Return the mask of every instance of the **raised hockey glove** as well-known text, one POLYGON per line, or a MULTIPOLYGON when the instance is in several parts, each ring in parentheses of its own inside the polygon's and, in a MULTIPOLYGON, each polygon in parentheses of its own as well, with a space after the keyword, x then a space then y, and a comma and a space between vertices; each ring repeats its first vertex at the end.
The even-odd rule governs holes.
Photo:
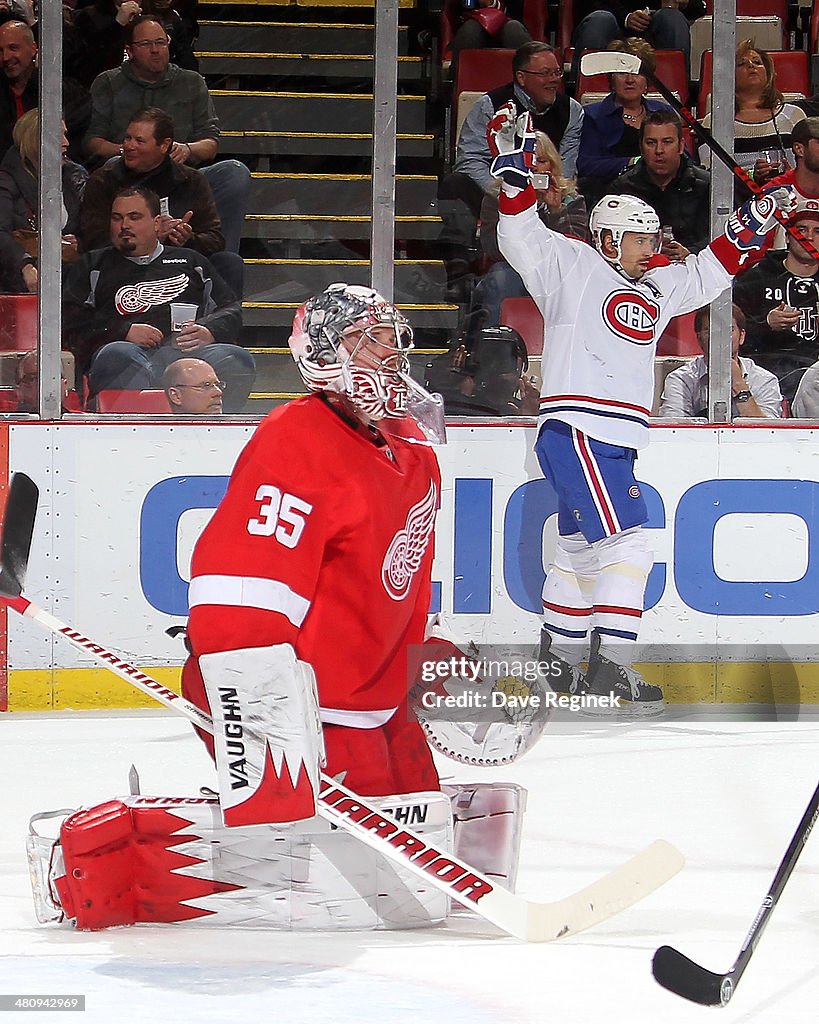
POLYGON ((780 186, 750 200, 737 209, 727 221, 724 234, 739 251, 748 252, 761 249, 764 245, 768 234, 778 223, 777 212, 787 219, 796 207, 796 195, 792 186, 780 186))
POLYGON ((490 173, 508 186, 523 190, 531 182, 534 168, 536 137, 530 114, 525 111, 519 114, 514 102, 510 100, 497 111, 487 126, 487 138, 491 154, 494 158, 490 166, 490 173))

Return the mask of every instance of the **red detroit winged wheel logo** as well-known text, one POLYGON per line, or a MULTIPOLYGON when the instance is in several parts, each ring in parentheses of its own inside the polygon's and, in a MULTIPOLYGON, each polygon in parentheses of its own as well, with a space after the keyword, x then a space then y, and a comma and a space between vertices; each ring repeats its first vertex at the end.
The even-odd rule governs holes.
POLYGON ((181 274, 175 277, 123 286, 115 293, 114 302, 118 313, 123 316, 128 316, 143 312, 151 307, 169 302, 185 290, 189 282, 188 274, 181 274))
POLYGON ((648 345, 654 342, 655 329, 660 313, 659 306, 640 293, 629 290, 619 290, 610 294, 604 302, 602 311, 604 319, 612 331, 622 339, 638 345, 648 345))
POLYGON ((382 564, 382 581, 389 596, 395 600, 403 600, 408 594, 412 581, 420 566, 431 536, 437 504, 437 495, 435 485, 431 483, 427 494, 409 510, 405 526, 397 531, 388 548, 382 564))

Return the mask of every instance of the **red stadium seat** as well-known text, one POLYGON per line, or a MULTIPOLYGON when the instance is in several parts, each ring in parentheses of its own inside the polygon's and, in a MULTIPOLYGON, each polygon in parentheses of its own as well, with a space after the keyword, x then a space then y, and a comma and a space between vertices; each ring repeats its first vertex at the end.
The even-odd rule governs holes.
POLYGON ((37 325, 38 315, 37 296, 30 294, 22 295, 0 295, 0 351, 27 351, 37 347, 37 325))
POLYGON ((515 50, 496 48, 468 49, 461 52, 455 84, 453 89, 449 123, 450 143, 447 150, 454 150, 462 123, 477 99, 488 91, 508 83, 512 80, 512 60, 515 50))
MULTIPOLYGON (((452 59, 452 43, 456 32, 460 24, 460 16, 462 12, 462 0, 446 0, 440 15, 439 28, 440 61, 448 66, 452 59)), ((548 0, 524 0, 523 20, 534 41, 547 41, 548 33, 548 0)))
POLYGON ((100 391, 96 397, 97 411, 101 413, 140 414, 167 414, 172 411, 164 390, 120 390, 112 389, 100 391))
POLYGON ((540 311, 531 297, 527 296, 522 298, 508 298, 502 301, 500 323, 518 331, 523 339, 526 346, 527 352, 530 356, 538 356, 542 354, 544 335, 544 323, 540 311))
POLYGON ((18 402, 17 392, 15 387, 0 387, 0 413, 9 413, 17 410, 18 402))
MULTIPOLYGON (((769 51, 776 71, 776 84, 786 99, 803 98, 810 95, 810 75, 808 55, 805 51, 796 50, 792 51, 769 51)), ((697 104, 697 116, 701 118, 707 113, 707 102, 711 91, 712 77, 712 52, 710 49, 703 52, 702 56, 697 104)))
POLYGON ((691 312, 672 319, 658 341, 656 356, 698 356, 703 354, 694 327, 695 312, 691 312))

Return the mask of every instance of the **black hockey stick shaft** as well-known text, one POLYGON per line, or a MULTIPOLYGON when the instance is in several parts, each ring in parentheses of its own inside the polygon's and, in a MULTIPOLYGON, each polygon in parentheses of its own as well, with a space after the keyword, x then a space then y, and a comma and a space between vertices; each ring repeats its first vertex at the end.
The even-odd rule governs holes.
MULTIPOLYGON (((745 169, 741 167, 715 138, 708 128, 702 125, 661 80, 643 68, 640 72, 648 81, 675 110, 703 143, 707 145, 715 156, 755 195, 762 195, 766 190, 756 182, 745 169)), ((775 214, 776 218, 788 234, 798 241, 815 260, 819 261, 819 251, 797 226, 788 223, 790 222, 777 208, 775 214)))
POLYGON ((652 969, 655 979, 664 987, 678 995, 704 1005, 725 1005, 730 1001, 792 873, 819 815, 819 784, 817 786, 781 862, 772 883, 746 936, 737 959, 729 972, 720 974, 706 970, 672 947, 662 946, 655 952, 652 969))

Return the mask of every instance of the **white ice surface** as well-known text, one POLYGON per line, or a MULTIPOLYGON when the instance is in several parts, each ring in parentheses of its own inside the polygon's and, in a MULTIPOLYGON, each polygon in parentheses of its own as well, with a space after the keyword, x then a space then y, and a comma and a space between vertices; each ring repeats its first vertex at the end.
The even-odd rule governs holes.
MULTIPOLYGON (((418 932, 305 934, 158 926, 123 928, 92 934, 35 923, 23 845, 32 812, 91 804, 126 793, 129 765, 137 764, 144 794, 192 795, 215 778, 205 754, 186 722, 162 712, 109 714, 0 715, 0 769, 2 781, 0 841, 0 993, 86 994, 85 1022, 162 1024, 166 1021, 353 1024, 499 1024, 615 1022, 666 1024, 711 1019, 732 1022, 799 1024, 816 1019, 819 975, 819 837, 810 840, 731 1004, 718 1011, 697 1007, 659 988, 649 972, 654 948, 668 942, 713 971, 730 968, 817 781, 819 726, 816 722, 659 722, 602 729, 591 724, 551 729, 519 764, 491 774, 440 761, 441 771, 462 780, 501 778, 526 785, 529 795, 518 890, 533 899, 555 900, 598 878, 658 836, 674 842, 688 858, 682 873, 643 902, 589 932, 549 945, 524 945, 474 918, 457 917, 443 927, 418 932)), ((0 1013, 0 1021, 44 1019, 43 1013, 0 1013)))

